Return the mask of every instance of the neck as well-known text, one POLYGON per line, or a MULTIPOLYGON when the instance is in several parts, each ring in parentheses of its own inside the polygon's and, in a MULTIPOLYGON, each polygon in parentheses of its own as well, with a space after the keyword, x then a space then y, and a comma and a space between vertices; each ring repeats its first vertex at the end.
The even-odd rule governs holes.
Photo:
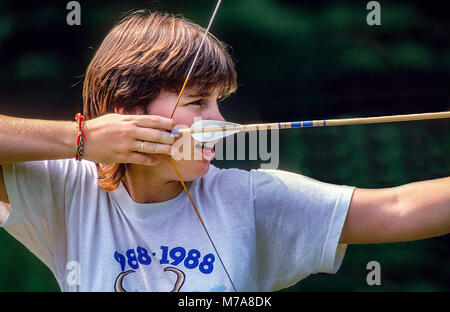
POLYGON ((166 201, 177 197, 183 190, 180 182, 165 178, 159 174, 153 167, 134 165, 129 164, 124 177, 123 182, 131 198, 137 203, 154 203, 166 201))

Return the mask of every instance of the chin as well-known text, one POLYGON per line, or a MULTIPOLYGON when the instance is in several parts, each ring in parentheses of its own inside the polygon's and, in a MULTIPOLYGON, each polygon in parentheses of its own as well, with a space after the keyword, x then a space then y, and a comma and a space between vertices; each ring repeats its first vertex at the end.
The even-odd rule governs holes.
POLYGON ((195 163, 192 168, 196 177, 194 178, 199 178, 204 176, 205 175, 206 175, 209 170, 210 166, 210 161, 208 160, 198 160, 200 161, 195 161, 195 163))
POLYGON ((204 160, 202 161, 201 162, 201 169, 202 171, 201 176, 202 176, 206 175, 209 170, 210 166, 210 161, 208 160, 204 160))
POLYGON ((182 164, 180 162, 177 164, 184 181, 191 181, 202 177, 208 173, 209 168, 210 164, 209 160, 192 160, 188 161, 183 161, 182 164))

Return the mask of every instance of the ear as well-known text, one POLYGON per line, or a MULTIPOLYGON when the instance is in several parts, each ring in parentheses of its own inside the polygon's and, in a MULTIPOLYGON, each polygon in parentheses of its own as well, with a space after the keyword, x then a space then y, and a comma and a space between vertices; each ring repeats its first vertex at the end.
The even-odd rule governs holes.
POLYGON ((123 107, 120 108, 114 107, 114 112, 117 114, 125 114, 125 108, 123 107))

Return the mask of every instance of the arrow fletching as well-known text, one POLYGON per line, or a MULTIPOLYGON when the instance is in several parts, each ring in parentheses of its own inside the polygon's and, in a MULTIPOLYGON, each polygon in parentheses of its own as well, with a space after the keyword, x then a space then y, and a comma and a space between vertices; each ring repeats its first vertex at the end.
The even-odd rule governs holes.
POLYGON ((213 120, 201 120, 194 123, 190 128, 198 131, 191 134, 194 139, 200 142, 204 142, 213 141, 219 140, 227 136, 232 135, 240 131, 239 129, 233 129, 233 127, 240 126, 239 124, 228 122, 213 120), (207 131, 203 132, 202 130, 205 129, 212 130, 213 127, 215 131, 207 131))

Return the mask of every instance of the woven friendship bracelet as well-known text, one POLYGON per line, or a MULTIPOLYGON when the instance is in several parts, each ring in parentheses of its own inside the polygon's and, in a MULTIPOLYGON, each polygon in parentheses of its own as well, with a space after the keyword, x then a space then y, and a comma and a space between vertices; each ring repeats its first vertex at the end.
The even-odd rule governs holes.
POLYGON ((77 142, 76 153, 75 157, 77 161, 81 161, 83 157, 84 153, 84 145, 87 140, 87 139, 84 133, 83 128, 84 117, 79 113, 78 112, 75 116, 75 120, 77 121, 78 131, 77 142))

